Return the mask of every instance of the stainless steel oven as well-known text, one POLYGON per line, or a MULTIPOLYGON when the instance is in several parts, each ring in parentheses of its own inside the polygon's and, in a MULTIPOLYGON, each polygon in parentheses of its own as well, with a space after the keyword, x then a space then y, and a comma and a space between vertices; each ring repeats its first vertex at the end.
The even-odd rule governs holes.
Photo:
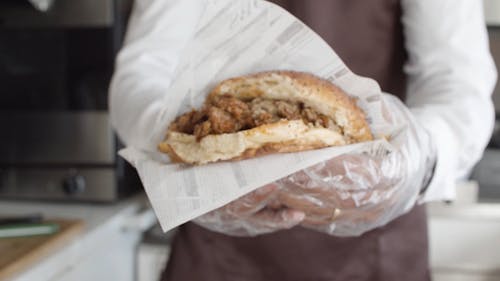
POLYGON ((45 7, 42 11, 35 8, 37 0, 2 0, 0 4, 0 122, 1 129, 0 148, 0 198, 65 200, 111 202, 138 190, 140 185, 134 170, 115 154, 120 145, 109 125, 107 110, 107 88, 113 69, 114 59, 122 40, 131 1, 119 0, 43 0, 45 7))

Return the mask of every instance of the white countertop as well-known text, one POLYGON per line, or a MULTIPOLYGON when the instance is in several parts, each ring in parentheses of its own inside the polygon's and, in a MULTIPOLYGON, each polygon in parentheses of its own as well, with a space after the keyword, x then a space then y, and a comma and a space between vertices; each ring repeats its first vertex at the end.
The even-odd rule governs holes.
POLYGON ((491 220, 500 222, 500 201, 484 202, 478 199, 479 189, 478 185, 475 181, 459 182, 456 188, 456 201, 448 203, 440 202, 432 202, 427 204, 428 214, 430 220, 435 219, 458 219, 466 221, 469 220, 491 220))
POLYGON ((457 196, 456 201, 451 203, 435 202, 428 204, 430 259, 434 274, 439 274, 440 278, 434 278, 438 280, 500 280, 500 253, 497 249, 500 245, 500 202, 478 202, 478 185, 474 182, 465 182, 457 184, 457 196), (450 278, 456 275, 456 279, 450 278))
POLYGON ((428 213, 429 219, 458 219, 466 221, 467 220, 489 220, 500 221, 500 203, 487 203, 465 204, 449 204, 437 202, 428 204, 428 213))
POLYGON ((0 216, 36 214, 41 214, 46 218, 81 219, 85 221, 85 228, 84 233, 89 233, 101 225, 116 217, 126 214, 130 214, 136 212, 141 208, 147 205, 147 199, 145 195, 140 194, 116 203, 108 204, 76 203, 52 202, 27 201, 7 200, 0 200, 0 216))
POLYGON ((108 235, 111 229, 121 228, 124 232, 132 228, 136 231, 140 231, 144 228, 147 228, 156 222, 154 215, 147 202, 147 198, 143 193, 117 203, 107 205, 99 204, 39 202, 29 201, 12 201, 0 200, 0 215, 4 216, 15 215, 22 215, 40 213, 46 218, 81 219, 85 222, 84 231, 66 245, 41 261, 34 266, 27 272, 20 275, 14 280, 19 281, 23 280, 31 281, 34 276, 52 276, 58 269, 72 266, 75 264, 96 247, 103 246, 103 235, 108 235))
MULTIPOLYGON (((56 269, 67 268, 79 263, 83 257, 92 253, 97 247, 106 248, 107 240, 102 237, 109 237, 112 229, 120 229, 125 232, 129 230, 137 232, 153 224, 156 220, 145 195, 141 194, 118 203, 109 205, 72 203, 51 203, 20 201, 0 201, 0 215, 19 215, 37 213, 41 213, 48 218, 57 218, 80 219, 85 220, 85 227, 83 232, 63 248, 57 251, 17 277, 15 281, 27 281, 36 280, 36 276, 50 276, 46 280, 61 280, 54 276, 56 269)), ((438 202, 428 204, 428 211, 430 224, 433 266, 442 267, 467 268, 476 270, 481 269, 498 268, 497 255, 489 259, 481 259, 476 256, 470 260, 461 260, 457 261, 447 256, 443 256, 443 253, 453 253, 452 257, 462 256, 451 251, 459 246, 472 245, 470 241, 480 242, 485 241, 491 245, 492 238, 486 235, 496 235, 500 222, 500 203, 473 203, 473 199, 466 202, 460 201, 450 204, 438 202), (459 241, 450 240, 450 236, 463 239, 459 241), (450 241, 448 246, 445 241, 450 241)), ((461 198, 472 198, 469 191, 461 198)), ((478 246, 474 244, 474 249, 484 249, 478 246)), ((480 254, 484 257, 484 250, 480 254)), ((466 251, 472 252, 471 248, 466 251)))

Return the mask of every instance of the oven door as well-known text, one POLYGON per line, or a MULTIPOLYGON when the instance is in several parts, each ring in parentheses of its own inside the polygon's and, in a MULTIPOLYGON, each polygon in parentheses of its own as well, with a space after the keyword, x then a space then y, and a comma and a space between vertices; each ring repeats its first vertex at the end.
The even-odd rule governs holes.
MULTIPOLYGON (((0 124, 2 131, 0 142, 0 198, 33 199, 49 199, 79 201, 113 201, 131 192, 124 179, 129 176, 125 171, 133 170, 115 155, 118 149, 117 141, 109 124, 107 106, 109 81, 113 71, 114 60, 123 35, 126 10, 122 11, 124 0, 87 1, 79 0, 71 4, 55 1, 51 10, 46 13, 38 12, 26 1, 10 1, 0 1, 0 91, 0 124), (76 11, 81 17, 67 16, 76 11), (90 5, 86 2, 99 2, 99 5, 90 5), (106 21, 92 21, 100 17, 106 21), (93 15, 97 17, 88 18, 83 15, 93 15)), ((135 189, 140 189, 140 184, 135 189)))

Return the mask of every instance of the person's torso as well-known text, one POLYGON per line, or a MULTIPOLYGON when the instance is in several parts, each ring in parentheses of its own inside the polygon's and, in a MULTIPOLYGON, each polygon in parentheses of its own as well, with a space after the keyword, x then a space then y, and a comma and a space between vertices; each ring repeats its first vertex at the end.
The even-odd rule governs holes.
MULTIPOLYGON (((163 280, 174 281, 187 280, 276 281, 327 281, 361 280, 366 281, 429 280, 427 253, 427 234, 425 208, 421 206, 384 227, 354 238, 339 238, 299 227, 266 235, 250 238, 232 237, 212 232, 191 223, 182 226, 173 246, 173 253, 163 280)), ((301 19, 324 38, 351 69, 358 74, 376 79, 383 90, 403 98, 405 94, 406 82, 403 67, 406 57, 401 19, 401 11, 400 2, 396 0, 274 0, 301 19)))
POLYGON ((403 26, 401 20, 402 11, 401 4, 399 0, 278 0, 273 0, 273 2, 285 8, 300 19, 320 35, 337 53, 351 70, 357 74, 375 79, 380 85, 383 91, 397 96, 404 99, 406 87, 406 79, 403 69, 406 58, 404 43, 403 26))

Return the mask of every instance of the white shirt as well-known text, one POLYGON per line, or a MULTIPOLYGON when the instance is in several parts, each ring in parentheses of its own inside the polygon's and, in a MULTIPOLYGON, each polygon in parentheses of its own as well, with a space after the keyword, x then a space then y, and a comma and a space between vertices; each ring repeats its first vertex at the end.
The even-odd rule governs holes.
MULTIPOLYGON (((480 158, 492 132, 494 120, 494 111, 491 96, 496 79, 496 70, 490 53, 481 0, 402 0, 404 32, 409 59, 404 69, 409 78, 407 97, 407 104, 417 119, 430 133, 437 148, 438 160, 433 179, 424 196, 423 201, 454 199, 455 182, 466 175, 480 158)), ((152 136, 149 129, 156 124, 162 104, 161 100, 169 87, 182 50, 194 33, 199 19, 206 4, 206 0, 140 0, 135 3, 124 47, 117 58, 116 67, 110 90, 110 109, 112 122, 122 140, 128 145, 148 150, 156 149, 158 136, 152 136), (141 112, 136 115, 129 112, 141 112)))

